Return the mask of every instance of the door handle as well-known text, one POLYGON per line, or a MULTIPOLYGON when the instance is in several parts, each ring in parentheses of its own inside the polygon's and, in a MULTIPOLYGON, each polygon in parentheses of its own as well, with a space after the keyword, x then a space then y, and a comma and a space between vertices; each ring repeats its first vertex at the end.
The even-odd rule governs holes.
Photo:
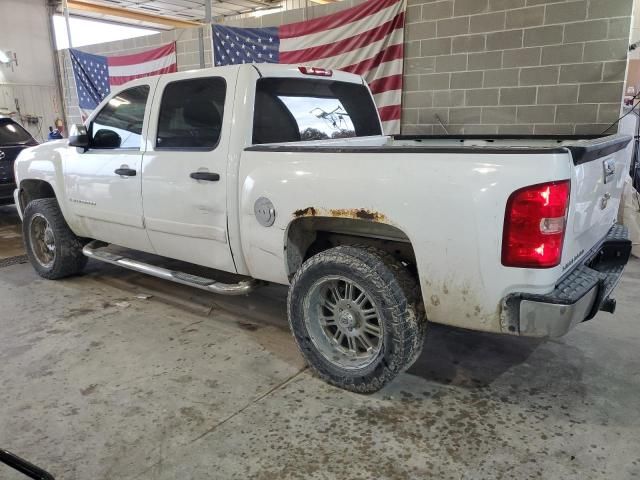
POLYGON ((114 171, 115 174, 122 176, 136 176, 136 171, 135 169, 127 168, 119 168, 114 171))
POLYGON ((206 172, 202 171, 197 171, 199 172, 192 172, 190 175, 191 178, 196 180, 213 181, 219 181, 220 177, 221 176, 217 173, 206 172))

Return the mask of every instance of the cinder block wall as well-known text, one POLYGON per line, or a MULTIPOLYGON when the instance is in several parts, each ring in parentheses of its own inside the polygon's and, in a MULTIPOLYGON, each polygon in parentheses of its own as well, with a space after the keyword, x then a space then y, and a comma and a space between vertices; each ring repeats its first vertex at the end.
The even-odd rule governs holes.
POLYGON ((625 73, 633 0, 444 0, 409 0, 406 31, 405 85, 402 122, 403 133, 445 133, 437 118, 445 124, 448 133, 559 134, 600 133, 619 116, 625 73))
MULTIPOLYGON (((445 132, 437 119, 441 120, 449 133, 547 134, 600 133, 619 117, 626 68, 633 0, 408 0, 405 35, 405 59, 402 134, 440 134, 445 132)), ((177 40, 178 70, 199 68, 198 28, 169 31, 158 35, 83 47, 84 52, 110 55, 131 53, 177 40)), ((259 17, 225 19, 226 24, 249 27, 272 26, 314 18, 358 4, 363 0, 346 0, 330 4, 269 14, 259 17)), ((65 99, 70 121, 79 122, 80 116, 68 52, 59 54, 64 71, 65 99)), ((211 45, 209 29, 205 28, 205 66, 211 66, 211 45)))

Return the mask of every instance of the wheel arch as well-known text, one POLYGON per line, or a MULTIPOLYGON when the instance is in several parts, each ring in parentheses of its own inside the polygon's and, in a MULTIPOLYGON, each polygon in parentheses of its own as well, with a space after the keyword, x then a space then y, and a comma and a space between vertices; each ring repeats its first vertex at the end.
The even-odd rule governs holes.
POLYGON ((405 265, 417 279, 417 272, 416 259, 412 243, 405 232, 393 225, 372 219, 356 218, 347 218, 317 215, 305 215, 294 219, 287 226, 285 234, 285 259, 287 276, 291 279, 305 260, 318 253, 340 245, 361 245, 374 246, 391 254, 405 265))
POLYGON ((19 207, 22 212, 30 202, 37 199, 50 198, 57 198, 56 192, 50 183, 41 179, 25 179, 20 182, 19 189, 19 194, 18 198, 20 203, 19 207))

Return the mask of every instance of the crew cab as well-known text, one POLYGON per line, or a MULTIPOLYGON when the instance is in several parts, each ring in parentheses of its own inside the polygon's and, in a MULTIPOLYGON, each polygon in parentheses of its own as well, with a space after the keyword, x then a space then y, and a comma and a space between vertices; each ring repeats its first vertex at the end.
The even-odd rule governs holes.
POLYGON ((628 163, 623 150, 630 136, 501 137, 492 136, 385 136, 372 94, 360 76, 317 68, 265 64, 222 67, 143 78, 127 84, 110 94, 68 140, 53 142, 23 151, 15 164, 18 184, 14 197, 23 218, 25 246, 34 269, 45 278, 56 279, 81 272, 88 257, 221 294, 245 295, 265 281, 289 285, 288 319, 299 349, 313 370, 328 382, 353 391, 372 393, 413 363, 421 351, 429 322, 489 332, 536 337, 558 337, 601 310, 614 311, 612 292, 630 255, 626 229, 615 222, 628 163), (187 268, 188 263, 241 276, 235 284, 216 281, 216 274, 196 275, 187 268), (186 262, 180 271, 146 259, 148 254, 186 262))

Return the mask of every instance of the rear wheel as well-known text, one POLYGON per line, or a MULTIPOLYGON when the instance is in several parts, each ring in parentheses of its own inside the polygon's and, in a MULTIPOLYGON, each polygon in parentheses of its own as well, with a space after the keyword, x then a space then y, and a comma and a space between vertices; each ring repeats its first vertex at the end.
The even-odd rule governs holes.
POLYGON ((87 258, 82 254, 83 245, 81 239, 70 230, 55 199, 51 198, 32 200, 25 209, 23 223, 23 236, 27 255, 32 265, 38 274, 44 278, 51 279, 63 278, 81 272, 87 262, 87 258))
POLYGON ((376 391, 413 363, 419 355, 424 341, 426 322, 418 304, 418 286, 406 268, 387 253, 374 248, 342 246, 324 251, 307 260, 293 278, 288 299, 289 322, 300 350, 310 366, 321 378, 334 385, 352 391, 364 393, 376 391))

